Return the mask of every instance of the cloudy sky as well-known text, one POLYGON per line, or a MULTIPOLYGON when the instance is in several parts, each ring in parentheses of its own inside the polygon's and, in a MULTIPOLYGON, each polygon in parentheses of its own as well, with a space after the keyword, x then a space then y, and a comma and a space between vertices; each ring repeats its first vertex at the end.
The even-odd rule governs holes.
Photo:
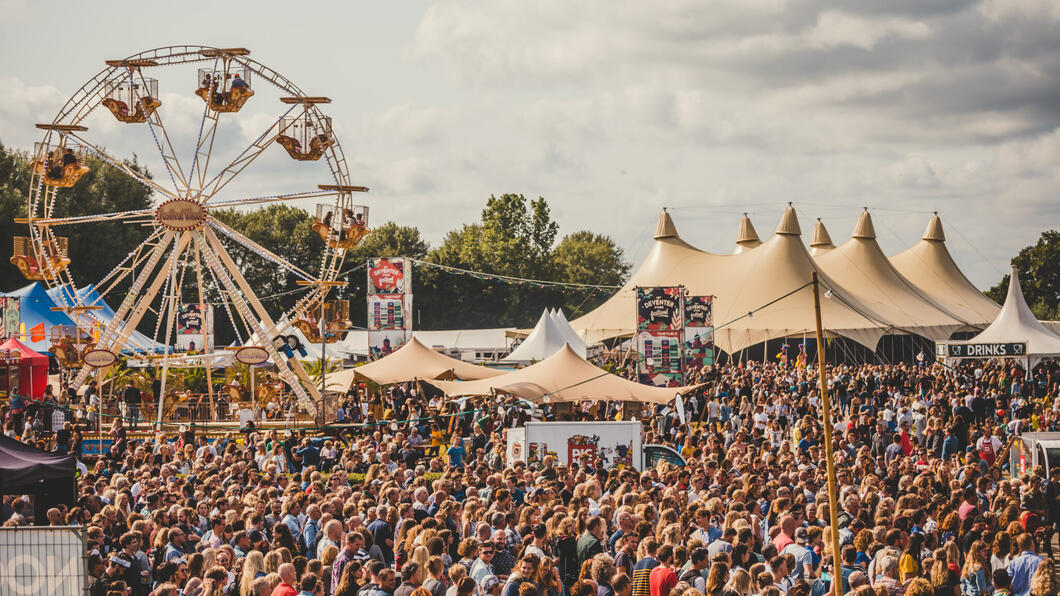
MULTIPOLYGON (((880 1, 746 0, 731 3, 678 0, 664 2, 464 0, 379 2, 133 3, 99 2, 58 10, 55 3, 0 0, 0 142, 27 148, 38 138, 32 124, 50 119, 73 92, 103 67, 103 60, 175 43, 249 47, 255 59, 286 75, 310 94, 325 95, 355 183, 373 188, 365 198, 374 219, 418 226, 434 244, 450 229, 475 219, 489 193, 513 192, 548 198, 563 233, 585 228, 613 236, 635 263, 645 255, 659 210, 669 206, 682 236, 701 249, 731 252, 741 212, 749 212, 761 235, 770 234, 785 204, 793 201, 808 233, 814 217, 822 218, 837 243, 847 238, 863 205, 871 208, 884 250, 896 253, 919 238, 932 210, 941 213, 956 260, 980 288, 996 282, 1017 250, 1060 223, 1060 4, 1054 0, 900 0, 880 1)), ((158 70, 166 124, 179 150, 188 155, 202 115, 193 70, 158 70)), ((278 149, 259 160, 230 190, 246 194, 313 187, 326 172, 321 164, 295 163, 278 149)), ((217 151, 234 155, 282 112, 282 104, 263 93, 223 124, 217 151)), ((136 153, 161 177, 148 134, 97 112, 90 119, 90 137, 118 155, 136 153)))

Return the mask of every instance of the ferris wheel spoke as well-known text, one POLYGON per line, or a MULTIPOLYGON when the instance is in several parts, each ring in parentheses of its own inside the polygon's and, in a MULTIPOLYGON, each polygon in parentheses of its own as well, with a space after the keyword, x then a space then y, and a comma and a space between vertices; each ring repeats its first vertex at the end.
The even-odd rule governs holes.
MULTIPOLYGON (((169 174, 175 189, 188 188, 188 182, 172 144, 169 138, 161 116, 161 111, 160 107, 152 111, 146 121, 157 149, 169 174)), ((141 80, 146 87, 142 71, 140 71, 141 80)))
POLYGON ((267 127, 256 139, 222 170, 203 187, 195 197, 206 203, 237 176, 269 147, 274 141, 276 135, 272 134, 279 126, 283 118, 287 116, 298 104, 293 104, 278 118, 267 127))
POLYGON ((339 195, 340 193, 336 191, 318 190, 301 192, 236 199, 211 203, 211 209, 254 205, 274 202, 291 201, 306 199, 322 198, 339 195))
MULTIPOLYGON (((43 218, 35 218, 31 220, 33 225, 38 226, 55 226, 70 225, 99 222, 118 221, 137 219, 153 215, 154 209, 142 209, 140 210, 135 210, 94 215, 51 218, 47 217, 43 218)), ((15 221, 22 222, 21 218, 15 221)), ((31 221, 27 219, 26 222, 31 221)))
POLYGON ((83 136, 72 133, 68 134, 101 159, 139 182, 143 185, 170 198, 178 198, 174 192, 162 186, 138 172, 123 162, 111 156, 98 146, 84 139, 83 136))
MULTIPOLYGON (((190 173, 195 184, 195 190, 200 193, 204 187, 220 114, 211 109, 209 102, 204 102, 203 111, 190 173)), ((214 58, 213 70, 217 68, 218 58, 214 58)))
POLYGON ((313 276, 294 264, 279 256, 237 231, 215 218, 209 217, 208 221, 210 225, 234 241, 249 249, 254 253, 261 257, 266 259, 298 276, 305 280, 314 280, 313 276))

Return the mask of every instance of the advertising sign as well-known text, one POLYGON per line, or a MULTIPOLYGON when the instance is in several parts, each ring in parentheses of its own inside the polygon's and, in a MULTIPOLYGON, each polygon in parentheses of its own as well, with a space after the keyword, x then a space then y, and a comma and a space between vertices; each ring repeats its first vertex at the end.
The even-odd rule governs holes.
POLYGON ((640 383, 658 386, 680 386, 682 381, 682 361, 681 338, 682 332, 678 330, 660 330, 654 331, 646 330, 637 333, 638 369, 640 383))
POLYGON ((384 357, 392 353, 402 346, 408 339, 411 335, 411 331, 398 329, 394 330, 369 330, 368 334, 369 350, 369 358, 373 360, 384 357))
POLYGON ((19 335, 20 317, 20 298, 14 297, 0 297, 0 339, 5 340, 19 335))
POLYGON ((404 304, 404 296, 400 294, 369 294, 368 299, 368 330, 399 330, 407 328, 404 304))
POLYGON ((181 303, 178 307, 176 322, 177 322, 176 349, 185 351, 206 352, 213 350, 213 317, 212 304, 187 304, 181 303))
POLYGON ((937 355, 943 358, 988 358, 1021 357, 1026 356, 1027 352, 1026 342, 1010 342, 1006 343, 968 343, 936 344, 937 355))
POLYGON ((687 370, 698 369, 714 363, 714 325, 712 308, 713 304, 713 296, 685 296, 684 360, 687 370))
POLYGON ((683 289, 677 285, 668 287, 637 287, 637 329, 641 331, 646 330, 681 330, 683 326, 683 302, 682 297, 683 289))
POLYGON ((411 266, 402 258, 369 258, 367 268, 368 294, 402 294, 411 293, 412 289, 411 280, 411 266))

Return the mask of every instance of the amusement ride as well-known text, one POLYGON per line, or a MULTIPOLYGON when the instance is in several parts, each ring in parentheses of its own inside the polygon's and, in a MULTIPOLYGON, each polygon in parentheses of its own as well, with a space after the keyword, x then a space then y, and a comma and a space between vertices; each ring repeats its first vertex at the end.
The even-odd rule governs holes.
MULTIPOLYGON (((163 384, 170 364, 186 357, 172 353, 175 321, 181 301, 206 304, 208 289, 213 289, 238 336, 241 350, 258 364, 270 361, 304 410, 313 415, 322 396, 292 351, 292 328, 298 328, 311 343, 337 341, 339 334, 328 331, 350 326, 348 301, 327 299, 329 290, 335 288, 346 253, 368 234, 368 207, 354 204, 354 195, 369 189, 351 184, 346 159, 323 106, 331 102, 327 97, 308 95, 283 74, 251 58, 248 49, 181 45, 148 50, 119 60, 106 60, 106 67, 75 92, 50 123, 37 124, 44 136, 35 146, 26 217, 15 220, 26 225, 29 235, 15 237, 12 262, 27 279, 45 284, 56 304, 76 322, 76 329, 51 338, 64 365, 78 371, 70 383, 75 390, 130 349, 130 337, 148 314, 156 318, 154 339, 162 354, 144 355, 161 361, 163 384), (308 200, 316 202, 314 229, 324 246, 316 271, 308 271, 275 254, 212 215, 212 210, 308 200), (73 188, 89 170, 89 155, 151 190, 155 205, 148 209, 65 217, 56 216, 56 207, 64 198, 63 189, 73 188), (101 280, 75 280, 70 269, 72 253, 62 229, 94 222, 118 222, 143 230, 143 241, 101 280), (324 162, 327 166, 327 178, 308 190, 251 197, 223 191, 273 145, 298 162, 324 162), (181 65, 197 66, 197 80, 175 83, 203 101, 197 134, 192 155, 182 160, 175 149, 163 117, 166 107, 159 94, 159 77, 181 65), (227 247, 239 246, 297 278, 307 293, 287 312, 270 312, 241 272, 227 247), (94 137, 86 119, 101 106, 117 121, 120 133, 148 135, 165 170, 157 181, 106 152, 103 138, 94 137), (229 160, 216 155, 235 126, 221 122, 256 101, 265 84, 280 90, 273 117, 251 143, 229 160), (109 320, 99 317, 100 299, 110 295, 121 302, 109 320), (82 290, 92 281, 97 299, 82 290)), ((158 419, 162 417, 162 402, 159 398, 158 419)), ((322 176, 319 166, 310 173, 322 176)))

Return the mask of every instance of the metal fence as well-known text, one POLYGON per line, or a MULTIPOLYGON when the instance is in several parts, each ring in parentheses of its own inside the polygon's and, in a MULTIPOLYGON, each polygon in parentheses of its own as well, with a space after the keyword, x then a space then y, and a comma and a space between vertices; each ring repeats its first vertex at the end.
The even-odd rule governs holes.
POLYGON ((87 568, 87 540, 85 528, 77 526, 45 527, 30 526, 26 527, 0 527, 0 595, 21 596, 72 596, 80 594, 88 594, 89 576, 87 568))

